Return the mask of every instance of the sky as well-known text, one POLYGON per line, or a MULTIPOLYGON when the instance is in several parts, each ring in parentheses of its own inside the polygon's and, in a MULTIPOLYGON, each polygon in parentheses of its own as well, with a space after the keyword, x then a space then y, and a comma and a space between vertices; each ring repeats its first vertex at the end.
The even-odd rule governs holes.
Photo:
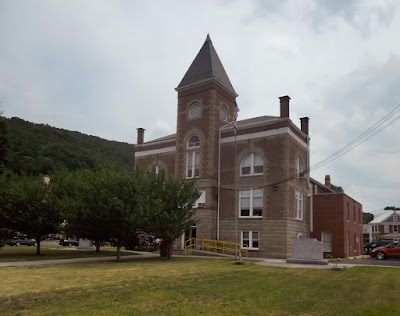
POLYGON ((176 88, 209 34, 233 86, 238 94, 239 120, 264 115, 279 115, 279 96, 291 96, 290 115, 293 122, 300 126, 299 117, 310 117, 311 176, 322 183, 328 173, 333 184, 344 187, 345 193, 362 204, 364 212, 376 213, 387 205, 400 205, 400 112, 390 112, 400 105, 400 0, 304 0, 300 1, 246 0, 161 1, 45 0, 28 1, 0 0, 0 109, 6 117, 17 117, 34 122, 132 144, 136 143, 137 127, 146 128, 145 141, 176 132, 177 95, 176 88), (312 168, 351 142, 379 122, 376 135, 369 135, 364 142, 333 161, 317 168, 312 168), (389 120, 379 121, 388 114, 389 120))

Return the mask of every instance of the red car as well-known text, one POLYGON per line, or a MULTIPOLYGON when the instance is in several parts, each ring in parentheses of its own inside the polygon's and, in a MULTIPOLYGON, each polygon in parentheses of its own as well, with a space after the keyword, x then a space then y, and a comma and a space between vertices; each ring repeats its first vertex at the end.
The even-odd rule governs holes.
POLYGON ((380 247, 373 249, 371 253, 371 257, 375 257, 379 260, 384 260, 388 258, 389 257, 396 257, 400 258, 400 244, 399 242, 395 242, 386 246, 380 247))

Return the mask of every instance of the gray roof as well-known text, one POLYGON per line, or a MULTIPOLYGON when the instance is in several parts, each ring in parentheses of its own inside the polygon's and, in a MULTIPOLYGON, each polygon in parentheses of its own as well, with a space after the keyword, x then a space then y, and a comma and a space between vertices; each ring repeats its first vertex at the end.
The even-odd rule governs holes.
POLYGON ((207 37, 202 47, 178 86, 177 89, 197 83, 210 79, 215 79, 221 83, 226 88, 233 93, 236 94, 215 49, 208 34, 207 37))
POLYGON ((170 140, 174 140, 176 137, 176 132, 175 134, 171 134, 160 138, 154 139, 144 143, 145 144, 147 144, 157 142, 165 141, 170 140))
POLYGON ((392 215, 397 214, 398 214, 397 210, 396 212, 392 210, 385 210, 381 212, 383 213, 379 213, 375 215, 373 220, 368 223, 371 224, 378 224, 384 221, 389 217, 392 215))
MULTIPOLYGON (((259 117, 251 118, 238 121, 236 123, 237 128, 240 130, 241 127, 246 127, 249 125, 255 125, 264 123, 276 120, 280 120, 281 118, 277 116, 261 116, 259 117)), ((223 130, 232 128, 233 124, 233 122, 231 122, 231 124, 222 128, 223 130)))

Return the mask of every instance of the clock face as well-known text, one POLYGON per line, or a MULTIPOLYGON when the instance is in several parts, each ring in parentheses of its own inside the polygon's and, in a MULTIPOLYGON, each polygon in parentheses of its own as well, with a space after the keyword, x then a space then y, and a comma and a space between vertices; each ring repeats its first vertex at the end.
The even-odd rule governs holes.
POLYGON ((201 117, 203 107, 202 106, 202 105, 196 102, 191 105, 189 109, 189 117, 192 119, 196 119, 200 117, 201 117))
POLYGON ((223 105, 221 105, 219 109, 220 119, 225 122, 226 122, 228 117, 227 108, 223 105))

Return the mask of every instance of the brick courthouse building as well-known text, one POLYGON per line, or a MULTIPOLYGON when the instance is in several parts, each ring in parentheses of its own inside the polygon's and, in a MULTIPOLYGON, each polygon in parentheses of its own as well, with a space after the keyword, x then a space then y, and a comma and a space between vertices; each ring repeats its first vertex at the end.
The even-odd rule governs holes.
POLYGON ((136 165, 157 171, 162 169, 168 174, 178 178, 195 179, 196 183, 203 193, 194 206, 196 208, 197 226, 192 227, 175 245, 178 249, 183 247, 185 238, 192 237, 216 239, 227 241, 236 241, 249 246, 250 256, 286 258, 290 256, 293 239, 310 236, 310 188, 308 174, 301 173, 308 168, 309 156, 308 117, 301 118, 301 128, 297 127, 289 117, 289 96, 279 97, 280 116, 262 116, 235 122, 237 110, 236 101, 237 95, 208 35, 207 39, 176 89, 178 93, 177 124, 176 134, 144 142, 144 128, 138 128, 138 136, 135 157, 136 165))

